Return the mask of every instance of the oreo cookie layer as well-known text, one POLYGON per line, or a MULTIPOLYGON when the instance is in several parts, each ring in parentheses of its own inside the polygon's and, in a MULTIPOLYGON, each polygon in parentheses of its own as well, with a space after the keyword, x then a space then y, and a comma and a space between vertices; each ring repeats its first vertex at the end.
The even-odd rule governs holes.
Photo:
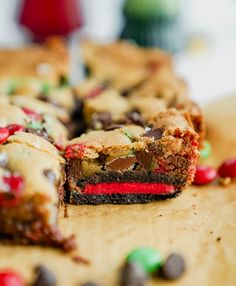
POLYGON ((70 196, 70 203, 77 205, 84 205, 88 204, 92 205, 107 204, 144 204, 149 203, 153 201, 163 200, 171 198, 173 198, 179 195, 181 191, 177 190, 173 193, 169 194, 156 195, 152 194, 123 194, 101 195, 86 195, 79 193, 75 191, 71 191, 70 196))

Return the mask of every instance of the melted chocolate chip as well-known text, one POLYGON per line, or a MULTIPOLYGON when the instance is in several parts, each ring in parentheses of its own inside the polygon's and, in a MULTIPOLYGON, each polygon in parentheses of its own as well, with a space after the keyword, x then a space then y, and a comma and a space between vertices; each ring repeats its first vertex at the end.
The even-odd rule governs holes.
POLYGON ((143 136, 148 137, 152 137, 156 140, 160 139, 161 138, 163 133, 162 129, 158 128, 156 129, 154 129, 146 132, 146 134, 145 132, 143 136))
POLYGON ((111 124, 111 125, 107 127, 103 130, 108 131, 109 131, 117 129, 124 127, 124 125, 122 124, 111 124))
POLYGON ((94 113, 91 123, 91 127, 94 129, 105 129, 112 124, 112 117, 110 112, 101 112, 103 113, 95 114, 94 113))
POLYGON ((67 171, 68 175, 68 177, 80 177, 81 175, 82 170, 81 167, 81 160, 79 159, 72 159, 68 161, 67 171))
POLYGON ((49 269, 42 265, 40 265, 35 268, 35 272, 37 276, 35 281, 33 282, 32 286, 55 286, 56 284, 56 279, 53 273, 52 274, 50 270, 49 272, 49 269))
MULTIPOLYGON (((73 95, 75 96, 74 105, 74 109, 71 116, 72 120, 82 120, 83 114, 83 101, 81 99, 77 99, 76 96, 77 95, 73 95)), ((75 94, 75 91, 74 92, 75 94)))
POLYGON ((43 173, 48 180, 53 184, 55 183, 56 177, 55 173, 51 170, 49 169, 45 169, 43 172, 43 173))
POLYGON ((145 126, 145 124, 144 120, 139 112, 135 110, 131 111, 126 114, 128 120, 132 121, 130 122, 135 124, 137 125, 144 126, 145 126))
POLYGON ((26 132, 39 136, 48 141, 49 141, 49 137, 46 131, 43 129, 28 128, 27 127, 26 132))
POLYGON ((121 95, 124 97, 130 96, 129 95, 132 91, 134 89, 130 88, 126 88, 128 89, 123 89, 125 90, 121 91, 121 95))
POLYGON ((123 268, 121 273, 120 286, 142 286, 146 285, 146 282, 148 278, 147 275, 143 269, 138 264, 131 262, 127 263, 126 263, 123 268))
POLYGON ((170 280, 174 280, 178 278, 184 273, 186 268, 185 263, 185 262, 182 256, 176 253, 174 253, 169 256, 163 266, 161 267, 160 272, 163 278, 170 280))
POLYGON ((129 156, 131 157, 122 158, 118 158, 112 161, 108 164, 108 169, 114 171, 122 171, 129 170, 133 165, 136 161, 136 157, 134 156, 129 156))
POLYGON ((138 162, 140 162, 142 166, 146 169, 150 169, 149 168, 153 159, 153 155, 151 153, 143 151, 139 151, 135 153, 136 158, 138 162))

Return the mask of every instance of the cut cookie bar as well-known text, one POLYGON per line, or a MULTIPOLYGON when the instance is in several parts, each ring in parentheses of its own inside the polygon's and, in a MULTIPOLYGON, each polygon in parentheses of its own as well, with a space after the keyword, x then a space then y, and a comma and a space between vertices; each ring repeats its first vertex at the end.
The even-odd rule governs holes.
POLYGON ((64 195, 63 187, 65 178, 63 168, 64 160, 59 154, 55 147, 40 137, 22 132, 20 132, 15 135, 9 137, 7 142, 0 146, 0 238, 4 241, 25 244, 36 244, 56 247, 64 249, 66 251, 73 249, 74 245, 73 238, 66 239, 61 234, 57 228, 57 222, 59 198, 62 199, 64 195))
POLYGON ((152 129, 139 126, 132 125, 108 131, 92 131, 70 141, 67 146, 65 152, 65 156, 67 160, 67 185, 70 197, 70 202, 76 204, 126 203, 144 203, 154 200, 172 197, 179 193, 180 191, 192 182, 195 172, 195 167, 198 154, 198 135, 192 127, 191 121, 181 113, 173 108, 164 112, 159 113, 153 125, 152 129))

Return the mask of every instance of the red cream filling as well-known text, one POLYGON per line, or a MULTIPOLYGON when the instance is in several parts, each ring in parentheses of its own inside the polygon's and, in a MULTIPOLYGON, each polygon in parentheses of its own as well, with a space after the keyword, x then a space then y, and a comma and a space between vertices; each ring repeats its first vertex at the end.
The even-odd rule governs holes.
POLYGON ((132 182, 128 182, 120 183, 114 182, 116 183, 107 183, 91 184, 87 184, 83 190, 83 194, 94 195, 98 195, 105 194, 109 195, 114 194, 170 194, 174 193, 176 189, 173 185, 169 185, 162 183, 148 183, 132 182))

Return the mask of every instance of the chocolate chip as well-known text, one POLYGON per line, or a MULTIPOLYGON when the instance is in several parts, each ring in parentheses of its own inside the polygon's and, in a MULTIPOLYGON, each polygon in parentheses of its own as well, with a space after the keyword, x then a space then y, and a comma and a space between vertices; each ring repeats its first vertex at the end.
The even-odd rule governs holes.
POLYGON ((134 111, 129 112, 126 114, 127 118, 131 121, 131 123, 137 124, 135 125, 145 126, 145 124, 144 120, 138 111, 134 110, 134 111))
POLYGON ((26 129, 26 132, 39 136, 48 141, 50 141, 49 138, 48 134, 47 133, 44 129, 40 129, 30 128, 30 127, 26 129))
POLYGON ((8 162, 8 158, 6 153, 0 153, 0 167, 4 167, 3 168, 7 167, 8 162))
POLYGON ((81 160, 79 159, 70 159, 67 163, 68 167, 67 165, 67 177, 80 177, 82 172, 81 164, 81 160))
POLYGON ((161 267, 160 272, 161 276, 166 279, 170 280, 174 280, 178 278, 184 273, 186 268, 185 263, 185 262, 182 256, 176 253, 174 253, 169 256, 163 266, 161 267))
POLYGON ((50 270, 49 272, 49 269, 42 265, 40 265, 35 268, 36 277, 37 276, 35 281, 33 282, 32 286, 55 286, 56 284, 56 279, 53 273, 52 274, 50 270))
POLYGON ((103 129, 106 131, 110 131, 116 129, 118 129, 124 127, 124 125, 122 124, 111 124, 111 125, 103 129))
POLYGON ((103 113, 95 114, 93 115, 91 123, 91 127, 95 129, 104 129, 112 124, 112 117, 110 112, 101 112, 103 113))
POLYGON ((51 170, 49 169, 45 169, 43 172, 43 173, 48 180, 53 184, 55 183, 56 177, 55 173, 51 170))
POLYGON ((149 169, 149 168, 151 164, 153 159, 153 155, 151 153, 143 151, 139 151, 135 152, 135 154, 137 161, 141 163, 141 164, 145 169, 149 169))
POLYGON ((107 165, 109 170, 116 171, 123 171, 128 170, 133 166, 136 161, 136 157, 134 156, 128 156, 130 157, 122 158, 118 158, 112 161, 107 165))
POLYGON ((128 88, 123 90, 122 89, 121 94, 124 98, 125 97, 129 96, 129 95, 133 90, 133 88, 128 88))
POLYGON ((154 129, 146 132, 146 134, 145 132, 143 136, 148 137, 152 137, 156 140, 161 138, 163 133, 162 129, 158 128, 156 129, 154 129))
POLYGON ((121 272, 120 286, 143 286, 145 285, 148 278, 147 274, 146 273, 142 268, 142 267, 137 264, 132 262, 129 262, 125 264, 121 272))

